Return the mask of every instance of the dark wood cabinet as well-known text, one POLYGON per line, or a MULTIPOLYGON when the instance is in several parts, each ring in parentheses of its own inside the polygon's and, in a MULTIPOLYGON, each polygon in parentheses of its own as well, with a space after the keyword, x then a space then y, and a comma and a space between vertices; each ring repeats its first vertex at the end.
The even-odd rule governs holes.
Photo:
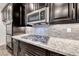
POLYGON ((65 56, 65 55, 54 52, 50 52, 50 56, 65 56))
POLYGON ((13 26, 25 26, 25 9, 24 4, 20 3, 13 3, 13 26))
POLYGON ((8 23, 6 22, 12 20, 13 26, 22 27, 20 26, 25 26, 25 7, 23 3, 12 3, 10 4, 11 3, 7 4, 3 9, 2 12, 2 16, 3 22, 8 23))
POLYGON ((9 4, 3 9, 7 11, 3 11, 4 15, 3 16, 3 20, 5 20, 6 24, 6 47, 8 51, 12 54, 13 47, 12 44, 12 37, 11 39, 12 33, 12 4, 9 4))
POLYGON ((64 56, 64 55, 54 52, 52 52, 48 50, 35 46, 21 41, 19 41, 15 39, 12 40, 14 41, 13 45, 14 51, 13 49, 14 55, 21 56, 64 56))
POLYGON ((2 10, 2 21, 5 23, 7 19, 7 8, 6 8, 2 10))
POLYGON ((18 45, 18 41, 14 39, 13 40, 13 55, 17 56, 19 51, 18 45))
MULTIPOLYGON (((13 52, 13 39, 10 37, 12 37, 14 33, 13 32, 13 27, 22 27, 20 26, 24 27, 25 25, 25 16, 24 18, 25 12, 25 11, 24 7, 25 9, 24 4, 20 3, 10 3, 8 4, 3 8, 2 13, 2 19, 3 21, 6 26, 6 44, 7 50, 13 52)), ((12 54, 12 53, 11 52, 11 54, 12 54)))
POLYGON ((26 11, 25 15, 28 15, 26 14, 36 10, 40 9, 47 6, 47 4, 45 3, 25 3, 25 13, 26 11))
POLYGON ((43 49, 37 47, 30 44, 24 43, 25 42, 20 42, 20 50, 21 48, 20 56, 22 54, 24 56, 28 56, 26 55, 31 56, 45 56, 46 55, 46 51, 43 49))

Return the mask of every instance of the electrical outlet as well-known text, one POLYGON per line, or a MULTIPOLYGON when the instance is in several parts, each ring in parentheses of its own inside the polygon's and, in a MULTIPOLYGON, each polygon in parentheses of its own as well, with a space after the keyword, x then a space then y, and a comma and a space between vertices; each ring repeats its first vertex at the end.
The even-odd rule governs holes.
POLYGON ((67 32, 71 32, 71 28, 67 28, 67 32))

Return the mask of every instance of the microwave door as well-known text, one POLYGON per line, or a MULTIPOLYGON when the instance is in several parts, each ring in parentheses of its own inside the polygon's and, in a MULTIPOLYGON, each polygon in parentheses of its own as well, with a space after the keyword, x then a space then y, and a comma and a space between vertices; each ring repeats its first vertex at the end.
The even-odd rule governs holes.
POLYGON ((27 14, 27 24, 33 24, 40 23, 44 23, 48 20, 47 19, 49 20, 49 7, 45 7, 43 8, 42 8, 38 10, 36 10, 27 14))

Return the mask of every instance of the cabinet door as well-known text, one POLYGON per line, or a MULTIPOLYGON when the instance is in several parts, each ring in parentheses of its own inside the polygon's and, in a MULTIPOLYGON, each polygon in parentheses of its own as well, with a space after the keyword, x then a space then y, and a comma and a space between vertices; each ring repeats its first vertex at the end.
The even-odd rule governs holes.
POLYGON ((7 19, 7 8, 4 8, 2 12, 2 19, 5 23, 7 19))
POLYGON ((19 51, 18 48, 18 41, 14 39, 13 40, 13 53, 16 57, 17 56, 19 51))
POLYGON ((12 45, 12 40, 11 35, 6 35, 6 42, 8 47, 12 49, 13 48, 12 45))
POLYGON ((21 50, 20 55, 28 56, 26 55, 33 56, 45 56, 46 55, 46 51, 43 49, 29 44, 22 42, 21 41, 20 45, 21 50))
MULTIPOLYGON (((77 5, 77 12, 76 10, 77 14, 77 19, 79 22, 79 2, 77 5)), ((76 7, 76 6, 75 5, 75 7, 76 7)))
POLYGON ((10 23, 6 25, 6 34, 11 35, 12 35, 12 23, 10 23))
POLYGON ((27 3, 26 2, 25 7, 26 14, 31 12, 42 8, 46 6, 46 4, 44 3, 27 3))
POLYGON ((12 4, 9 4, 7 7, 7 21, 10 21, 11 23, 12 19, 12 4))
POLYGON ((18 3, 14 4, 13 5, 13 25, 16 26, 25 26, 25 19, 24 21, 25 17, 25 8, 23 4, 21 3, 16 4, 18 3))
POLYGON ((20 5, 17 4, 13 4, 13 25, 15 25, 15 26, 19 25, 20 21, 20 5))
POLYGON ((26 2, 25 7, 26 16, 28 12, 29 13, 35 10, 35 4, 33 3, 27 3, 26 2))
POLYGON ((55 3, 54 6, 55 10, 54 8, 55 13, 54 11, 55 18, 68 17, 68 3, 55 3))
POLYGON ((50 52, 50 56, 65 56, 65 55, 54 52, 50 52))
POLYGON ((9 22, 12 22, 12 4, 8 4, 2 11, 2 19, 5 25, 6 24, 9 22))
POLYGON ((39 9, 43 8, 47 6, 46 3, 39 3, 39 9))

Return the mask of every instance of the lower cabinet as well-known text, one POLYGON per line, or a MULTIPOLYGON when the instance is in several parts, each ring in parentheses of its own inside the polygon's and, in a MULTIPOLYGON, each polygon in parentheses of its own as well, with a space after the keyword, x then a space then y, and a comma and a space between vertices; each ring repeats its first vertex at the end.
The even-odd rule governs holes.
POLYGON ((25 42, 20 42, 20 46, 21 50, 20 55, 27 56, 45 56, 46 55, 46 51, 43 49, 37 47, 30 44, 24 43, 25 42))
POLYGON ((19 52, 19 48, 17 47, 19 47, 18 42, 17 40, 13 39, 13 53, 16 57, 17 56, 19 52))
POLYGON ((13 46, 14 50, 13 51, 15 56, 65 56, 63 55, 58 53, 52 52, 47 50, 33 45, 23 42, 19 41, 14 39, 13 42, 13 46))
POLYGON ((50 56, 65 56, 65 55, 54 52, 50 52, 50 56))

